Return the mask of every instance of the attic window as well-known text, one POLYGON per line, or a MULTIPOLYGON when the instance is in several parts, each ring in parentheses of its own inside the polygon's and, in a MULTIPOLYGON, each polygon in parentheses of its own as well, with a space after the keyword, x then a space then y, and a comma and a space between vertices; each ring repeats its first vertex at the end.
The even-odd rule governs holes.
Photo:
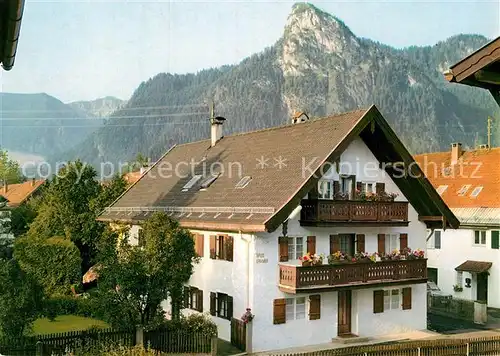
POLYGON ((236 184, 235 188, 240 189, 242 189, 248 185, 252 178, 251 176, 245 176, 236 184))
POLYGON ((217 173, 215 174, 213 174, 207 178, 202 182, 200 186, 200 190, 204 190, 210 186, 219 176, 221 174, 217 173))
POLYGON ((464 196, 467 192, 471 186, 470 184, 466 184, 468 185, 463 185, 459 191, 458 190, 458 195, 460 196, 464 196))
POLYGON ((448 186, 449 185, 440 185, 436 190, 439 195, 441 195, 447 190, 448 186))
POLYGON ((183 186, 182 191, 187 191, 195 185, 202 177, 202 175, 195 175, 183 186))
POLYGON ((470 195, 472 197, 477 197, 482 190, 483 188, 482 186, 478 186, 474 188, 474 189, 470 195))

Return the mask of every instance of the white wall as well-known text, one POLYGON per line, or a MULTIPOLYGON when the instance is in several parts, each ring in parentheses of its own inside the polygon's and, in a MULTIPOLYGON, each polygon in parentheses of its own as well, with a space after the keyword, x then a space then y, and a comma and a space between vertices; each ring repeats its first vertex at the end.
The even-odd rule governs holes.
POLYGON ((438 287, 445 293, 450 294, 457 298, 472 300, 476 300, 476 275, 467 272, 463 272, 463 292, 454 292, 453 287, 457 282, 457 274, 455 268, 467 260, 491 262, 493 263, 489 271, 488 282, 488 307, 500 308, 500 268, 499 264, 500 260, 500 249, 491 249, 491 230, 486 230, 486 244, 479 246, 474 244, 474 230, 462 228, 461 229, 441 231, 441 249, 433 249, 433 238, 430 239, 428 245, 428 267, 438 268, 438 287), (465 288, 465 278, 472 278, 471 288, 465 288))

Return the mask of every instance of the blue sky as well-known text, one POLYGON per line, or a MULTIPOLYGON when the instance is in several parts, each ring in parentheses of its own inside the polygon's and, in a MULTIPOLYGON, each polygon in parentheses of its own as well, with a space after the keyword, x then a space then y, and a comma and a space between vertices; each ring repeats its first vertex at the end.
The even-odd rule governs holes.
MULTIPOLYGON (((11 92, 45 92, 64 101, 87 100, 109 95, 127 99, 141 82, 160 72, 184 73, 234 63, 273 44, 282 34, 285 22, 294 1, 118 1, 51 1, 27 0, 15 66, 12 71, 0 73, 1 90, 11 92)), ((380 1, 311 1, 317 6, 343 20, 355 34, 397 47, 416 45, 430 45, 459 33, 477 33, 492 38, 500 35, 500 0, 478 1, 380 1)))

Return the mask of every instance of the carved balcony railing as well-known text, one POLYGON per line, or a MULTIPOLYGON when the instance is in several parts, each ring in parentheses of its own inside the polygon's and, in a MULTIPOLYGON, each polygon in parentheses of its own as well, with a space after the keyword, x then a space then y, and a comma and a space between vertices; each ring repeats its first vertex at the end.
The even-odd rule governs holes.
POLYGON ((347 223, 357 222, 363 224, 377 223, 384 224, 408 224, 408 202, 389 202, 373 201, 311 200, 302 200, 301 221, 303 225, 318 223, 336 223, 349 222, 347 223))
POLYGON ((297 266, 285 264, 279 264, 279 286, 282 291, 292 293, 296 293, 301 291, 305 292, 318 289, 332 289, 381 285, 412 283, 424 283, 427 279, 427 259, 408 260, 349 263, 329 265, 309 266, 297 266))

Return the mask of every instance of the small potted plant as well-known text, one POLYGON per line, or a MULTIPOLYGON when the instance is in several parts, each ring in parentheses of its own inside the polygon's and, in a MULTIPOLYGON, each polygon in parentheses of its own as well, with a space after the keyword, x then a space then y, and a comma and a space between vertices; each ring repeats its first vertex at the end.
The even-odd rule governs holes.
POLYGON ((299 257, 300 262, 301 260, 301 265, 304 266, 311 266, 312 262, 311 256, 308 252, 306 255, 299 257))
POLYGON ((463 291, 463 287, 458 285, 454 285, 453 288, 454 291, 457 292, 461 292, 463 291))
POLYGON ((369 263, 374 262, 374 259, 372 259, 372 255, 369 254, 365 252, 359 252, 354 255, 355 262, 365 263, 369 263))
POLYGON ((349 263, 350 261, 350 257, 340 251, 336 251, 336 252, 328 256, 328 263, 331 265, 345 263, 349 263))

